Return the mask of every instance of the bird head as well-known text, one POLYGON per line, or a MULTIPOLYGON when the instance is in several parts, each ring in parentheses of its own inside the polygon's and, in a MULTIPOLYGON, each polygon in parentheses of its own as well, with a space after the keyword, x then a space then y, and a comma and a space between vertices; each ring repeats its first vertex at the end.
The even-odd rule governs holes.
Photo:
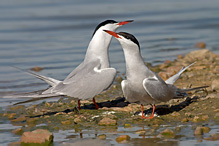
POLYGON ((130 20, 119 22, 114 21, 116 20, 108 20, 101 22, 96 28, 93 34, 93 35, 98 31, 108 30, 115 31, 121 26, 129 23, 133 21, 134 20, 130 20))
POLYGON ((130 46, 137 45, 140 50, 140 46, 138 41, 133 35, 126 32, 121 32, 117 33, 113 31, 108 30, 104 30, 105 32, 115 37, 120 43, 123 47, 123 48, 127 48, 123 46, 130 46))

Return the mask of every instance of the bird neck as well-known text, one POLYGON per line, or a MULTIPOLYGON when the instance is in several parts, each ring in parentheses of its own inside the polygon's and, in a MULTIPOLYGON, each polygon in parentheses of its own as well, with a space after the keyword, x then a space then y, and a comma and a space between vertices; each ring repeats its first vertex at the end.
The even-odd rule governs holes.
POLYGON ((93 60, 100 59, 101 67, 102 68, 108 68, 109 66, 109 59, 108 50, 110 43, 112 39, 112 37, 113 36, 109 35, 101 30, 98 30, 94 35, 90 42, 85 56, 85 60, 83 61, 87 62, 85 61, 89 62, 93 60))
POLYGON ((132 48, 128 49, 124 49, 123 48, 125 57, 126 65, 126 72, 127 78, 137 77, 140 76, 144 76, 147 71, 149 71, 149 70, 145 64, 143 59, 142 57, 139 49, 135 49, 132 48))

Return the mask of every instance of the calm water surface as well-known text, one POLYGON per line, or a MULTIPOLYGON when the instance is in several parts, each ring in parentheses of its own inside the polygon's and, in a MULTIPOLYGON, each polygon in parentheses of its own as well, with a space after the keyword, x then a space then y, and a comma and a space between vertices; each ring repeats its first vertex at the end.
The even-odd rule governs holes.
MULTIPOLYGON (((216 53, 219 53, 219 0, 186 0, 182 1, 168 0, 159 0, 153 1, 149 0, 127 1, 119 1, 114 0, 108 1, 92 0, 74 1, 66 0, 36 0, 6 0, 8 1, 0 0, 0 91, 3 95, 6 92, 23 92, 43 89, 49 86, 45 83, 13 68, 10 66, 15 66, 27 69, 38 66, 46 68, 40 74, 62 80, 82 61, 92 34, 96 26, 102 21, 109 19, 113 19, 118 21, 129 20, 135 20, 135 22, 122 27, 117 31, 126 31, 135 35, 140 42, 142 54, 146 62, 150 62, 154 65, 162 62, 167 59, 173 60, 180 54, 185 54, 195 49, 194 44, 201 41, 206 42, 207 48, 216 53)), ((121 47, 117 41, 113 39, 110 49, 111 66, 116 68, 119 72, 124 73, 125 69, 124 57, 121 47)), ((12 134, 6 132, 0 134, 0 138, 7 136, 12 137, 2 143, 5 144, 14 140, 12 134)), ((14 99, 0 99, 0 106, 4 108, 14 99)), ((1 129, 9 124, 5 121, 0 123, 1 129)))

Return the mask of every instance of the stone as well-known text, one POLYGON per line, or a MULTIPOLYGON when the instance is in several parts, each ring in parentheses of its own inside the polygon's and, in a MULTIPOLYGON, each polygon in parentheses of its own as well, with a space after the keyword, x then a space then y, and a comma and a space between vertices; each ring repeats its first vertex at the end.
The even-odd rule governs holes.
POLYGON ((62 121, 60 122, 64 125, 70 125, 71 123, 71 121, 69 120, 65 120, 67 121, 62 121))
POLYGON ((117 123, 117 121, 109 118, 108 117, 104 117, 103 119, 99 121, 98 125, 103 126, 115 126, 117 123))
POLYGON ((131 139, 130 136, 126 135, 121 135, 117 137, 116 140, 118 143, 125 143, 129 141, 131 139))
POLYGON ((125 129, 126 128, 130 128, 131 126, 131 124, 124 124, 125 129))
POLYGON ((81 119, 77 117, 77 118, 74 119, 75 124, 76 123, 80 123, 81 121, 81 119))
POLYGON ((211 134, 210 137, 203 138, 205 139, 203 140, 212 141, 217 141, 219 138, 219 134, 218 133, 216 134, 211 134))
POLYGON ((195 47, 200 48, 205 48, 206 47, 206 43, 202 42, 199 42, 195 44, 195 47))
POLYGON ((212 81, 211 88, 214 92, 215 91, 219 92, 219 79, 216 79, 212 81))
POLYGON ((52 143, 53 141, 53 134, 47 130, 43 129, 37 129, 31 132, 24 132, 21 137, 21 141, 20 139, 21 144, 24 143, 28 143, 43 144, 48 145, 52 143))
POLYGON ((181 122, 188 122, 190 120, 187 118, 183 118, 181 122))
POLYGON ((176 117, 180 116, 180 113, 178 112, 173 112, 171 115, 171 116, 176 117))
POLYGON ((7 115, 8 119, 14 119, 14 118, 16 115, 16 113, 10 113, 8 114, 7 115))
POLYGON ((210 129, 209 127, 202 127, 198 126, 198 128, 197 126, 194 132, 194 135, 204 135, 202 134, 207 133, 211 130, 210 129))
POLYGON ((25 116, 21 116, 19 117, 10 121, 14 122, 22 122, 26 120, 27 118, 25 116))
POLYGON ((199 116, 195 116, 192 121, 196 123, 196 122, 200 122, 202 120, 199 116))
POLYGON ((203 119, 204 121, 209 119, 209 116, 207 115, 203 115, 202 117, 202 121, 203 119))
POLYGON ((27 124, 30 125, 36 125, 36 123, 39 118, 30 118, 28 119, 27 120, 27 124))
POLYGON ((166 129, 160 133, 162 137, 169 138, 174 138, 175 137, 175 133, 171 130, 170 129, 166 129))
POLYGON ((106 139, 106 135, 104 134, 100 134, 102 135, 98 135, 98 138, 102 140, 105 140, 106 139))
POLYGON ((164 72, 162 71, 157 74, 164 80, 167 80, 169 76, 168 76, 167 72, 164 72))
POLYGON ((11 132, 14 134, 18 135, 22 135, 24 131, 23 130, 22 128, 17 128, 19 129, 15 129, 11 132))
POLYGON ((38 72, 44 69, 45 68, 41 67, 36 66, 30 69, 31 70, 37 72, 38 72))

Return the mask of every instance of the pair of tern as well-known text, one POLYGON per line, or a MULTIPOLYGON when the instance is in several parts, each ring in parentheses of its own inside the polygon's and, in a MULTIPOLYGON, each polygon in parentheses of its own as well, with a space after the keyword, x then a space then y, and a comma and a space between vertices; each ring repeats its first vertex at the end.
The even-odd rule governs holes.
POLYGON ((184 68, 184 67, 176 74, 168 79, 169 80, 164 81, 155 73, 150 70, 145 64, 140 52, 140 46, 138 40, 131 34, 125 32, 121 32, 117 33, 115 32, 119 27, 128 23, 132 22, 132 20, 127 21, 117 22, 113 20, 106 20, 98 25, 95 30, 92 38, 90 42, 83 62, 77 67, 66 77, 64 81, 60 81, 52 78, 36 74, 31 72, 26 72, 48 83, 51 87, 37 94, 29 95, 18 95, 13 97, 32 97, 32 99, 25 101, 17 103, 18 104, 30 102, 38 100, 60 96, 66 96, 71 97, 78 100, 78 107, 80 110, 80 100, 93 99, 96 109, 99 108, 95 101, 94 96, 109 88, 113 82, 115 78, 116 74, 116 69, 110 67, 108 51, 109 46, 113 36, 119 41, 123 49, 125 55, 126 67, 126 73, 127 79, 121 82, 122 90, 124 95, 129 102, 139 103, 141 104, 142 118, 146 118, 143 113, 143 104, 153 104, 153 110, 152 115, 148 118, 153 118, 154 113, 155 109, 155 104, 163 101, 165 102, 171 99, 176 98, 181 98, 185 96, 185 92, 201 88, 205 88, 206 86, 188 89, 180 89, 173 85, 183 72, 194 63, 184 68))

